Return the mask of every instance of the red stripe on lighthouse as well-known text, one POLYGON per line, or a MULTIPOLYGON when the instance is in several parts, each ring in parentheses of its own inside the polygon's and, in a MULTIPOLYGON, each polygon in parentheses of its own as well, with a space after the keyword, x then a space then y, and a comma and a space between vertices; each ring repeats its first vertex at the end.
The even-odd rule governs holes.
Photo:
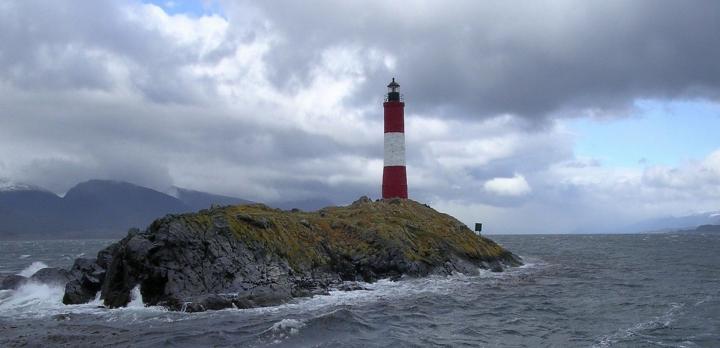
POLYGON ((397 102, 386 102, 383 104, 385 117, 384 118, 384 133, 395 132, 404 132, 404 102, 397 102))
POLYGON ((406 167, 404 166, 385 166, 383 172, 383 176, 382 195, 384 199, 391 198, 408 198, 407 186, 406 167))

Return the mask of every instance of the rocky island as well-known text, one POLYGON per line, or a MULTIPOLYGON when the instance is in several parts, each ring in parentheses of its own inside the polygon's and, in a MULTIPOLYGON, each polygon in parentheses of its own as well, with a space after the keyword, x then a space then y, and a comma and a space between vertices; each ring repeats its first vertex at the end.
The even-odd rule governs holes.
POLYGON ((502 271, 505 267, 521 265, 519 258, 492 241, 477 235, 456 219, 412 200, 394 199, 373 201, 364 196, 349 206, 324 208, 316 212, 285 211, 258 204, 216 207, 189 214, 168 215, 153 222, 145 231, 131 230, 125 238, 99 252, 96 259, 78 258, 71 269, 63 273, 61 278, 67 280, 63 302, 67 304, 78 304, 94 300, 98 291, 107 307, 123 307, 130 302, 133 289, 139 289, 145 304, 164 306, 172 310, 197 311, 277 305, 293 298, 325 294, 331 289, 351 290, 362 287, 356 281, 372 282, 382 278, 418 277, 436 274, 445 275, 454 273, 477 274, 481 268, 502 271))

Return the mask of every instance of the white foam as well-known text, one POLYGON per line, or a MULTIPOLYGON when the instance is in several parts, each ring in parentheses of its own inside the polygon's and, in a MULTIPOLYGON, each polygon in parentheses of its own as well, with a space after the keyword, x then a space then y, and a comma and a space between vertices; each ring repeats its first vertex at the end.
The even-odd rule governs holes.
MULTIPOLYGON (((469 276, 461 274, 455 274, 448 276, 433 276, 421 278, 405 278, 401 281, 381 280, 374 283, 358 283, 367 290, 343 291, 338 290, 330 291, 330 296, 317 296, 295 300, 279 306, 247 309, 228 309, 227 312, 242 313, 246 315, 273 313, 284 313, 291 314, 325 309, 345 305, 355 306, 382 301, 396 299, 423 293, 452 294, 477 282, 503 282, 505 278, 511 279, 530 270, 513 267, 501 273, 495 273, 484 270, 479 275, 469 276)), ((99 292, 94 301, 78 305, 67 305, 61 304, 65 289, 41 284, 25 284, 19 290, 0 292, 0 317, 43 317, 66 313, 91 313, 98 316, 98 320, 115 321, 152 321, 171 322, 185 320, 214 314, 214 312, 198 313, 188 313, 172 312, 163 307, 153 306, 145 307, 139 285, 132 289, 129 303, 126 308, 110 309, 102 307, 99 292)), ((306 323, 293 319, 287 319, 272 325, 275 331, 280 330, 290 335, 298 332, 306 323)), ((26 268, 23 272, 29 274, 46 266, 41 263, 32 263, 36 266, 26 268)), ((273 335, 272 327, 268 334, 273 335)))
POLYGON ((288 331, 292 335, 297 334, 301 328, 305 326, 305 322, 300 320, 294 319, 282 319, 281 321, 276 323, 272 325, 271 330, 274 332, 284 332, 288 331))
POLYGON ((163 321, 167 322, 188 319, 179 313, 170 312, 165 308, 156 306, 145 307, 139 287, 134 288, 131 293, 131 301, 126 308, 109 309, 104 307, 100 291, 96 294, 95 299, 85 304, 71 305, 62 304, 64 293, 64 287, 60 286, 29 282, 14 290, 0 290, 0 318, 6 318, 12 320, 19 318, 42 318, 59 314, 80 313, 97 315, 97 320, 130 322, 141 321, 163 321))
POLYGON ((612 334, 601 337, 596 345, 592 347, 608 347, 620 342, 631 337, 636 336, 642 333, 642 331, 659 329, 669 327, 673 320, 676 314, 685 305, 678 303, 671 303, 670 309, 661 315, 646 321, 638 323, 628 328, 623 328, 612 334))
POLYGON ((305 327, 305 322, 301 320, 295 319, 286 318, 274 324, 268 329, 263 333, 267 338, 270 344, 278 344, 291 336, 298 334, 301 328, 305 327))
POLYGON ((24 277, 30 277, 35 274, 35 273, 41 269, 49 267, 48 266, 48 265, 44 263, 39 261, 35 261, 27 267, 17 274, 24 277))
POLYGON ((131 299, 129 303, 127 304, 127 308, 143 308, 145 307, 139 285, 136 285, 131 292, 131 299))
POLYGON ((59 286, 31 282, 22 285, 17 289, 4 294, 4 298, 0 298, 0 315, 5 316, 25 316, 32 313, 43 312, 53 308, 63 306, 62 299, 64 292, 64 288, 59 286))
POLYGON ((357 306, 366 303, 372 303, 384 300, 391 300, 424 293, 445 294, 449 295, 478 281, 491 281, 496 282, 514 275, 507 272, 492 272, 483 269, 479 275, 469 276, 460 273, 447 276, 430 276, 422 278, 409 278, 398 281, 392 281, 388 279, 383 279, 373 283, 357 283, 368 290, 342 291, 338 290, 330 291, 328 296, 319 295, 273 307, 263 307, 242 310, 244 311, 265 313, 270 312, 298 312, 311 311, 345 305, 357 306))
POLYGON ((24 254, 20 256, 19 259, 25 259, 31 256, 32 255, 26 254, 24 254))

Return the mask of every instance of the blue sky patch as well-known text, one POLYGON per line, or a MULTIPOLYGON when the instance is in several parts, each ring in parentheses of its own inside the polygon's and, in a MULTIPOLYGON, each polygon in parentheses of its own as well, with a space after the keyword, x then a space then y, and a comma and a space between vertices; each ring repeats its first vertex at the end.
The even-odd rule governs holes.
POLYGON ((699 160, 720 147, 720 139, 717 132, 720 127, 720 105, 702 101, 662 102, 653 100, 644 100, 634 103, 638 111, 627 118, 606 119, 580 118, 566 121, 565 125, 576 135, 575 154, 581 157, 590 157, 598 159, 606 166, 641 167, 651 165, 667 165, 674 166, 689 160, 699 160))

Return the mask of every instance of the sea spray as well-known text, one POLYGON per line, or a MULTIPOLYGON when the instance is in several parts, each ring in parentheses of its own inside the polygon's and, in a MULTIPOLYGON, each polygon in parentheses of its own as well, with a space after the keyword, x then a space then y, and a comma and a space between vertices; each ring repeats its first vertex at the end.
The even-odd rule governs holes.
POLYGON ((39 261, 34 261, 36 262, 33 262, 27 267, 17 274, 24 277, 30 277, 35 274, 39 270, 44 268, 48 268, 48 265, 44 263, 39 261))
POLYGON ((21 286, 16 290, 12 290, 8 291, 9 296, 0 299, 0 315, 5 316, 26 316, 32 314, 45 312, 50 309, 61 307, 63 306, 61 300, 64 293, 64 288, 60 286, 43 284, 31 282, 21 286))
POLYGON ((143 308, 145 307, 139 285, 137 285, 132 289, 131 294, 131 299, 127 306, 129 308, 143 308))
POLYGON ((304 321, 296 319, 285 318, 280 321, 275 323, 268 329, 260 335, 260 341, 267 344, 278 344, 290 337, 298 334, 301 328, 305 327, 307 325, 304 321))

